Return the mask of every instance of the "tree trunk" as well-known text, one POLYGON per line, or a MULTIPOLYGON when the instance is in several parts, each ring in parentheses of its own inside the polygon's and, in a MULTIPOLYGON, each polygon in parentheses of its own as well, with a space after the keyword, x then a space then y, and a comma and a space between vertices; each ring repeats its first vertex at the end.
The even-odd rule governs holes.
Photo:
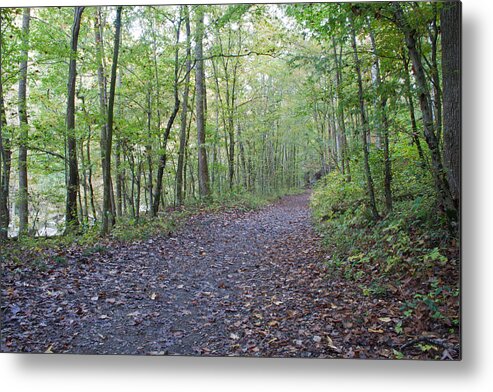
POLYGON ((431 61, 430 70, 433 87, 433 107, 436 133, 439 145, 441 141, 442 127, 442 92, 440 86, 440 81, 438 63, 438 48, 437 44, 439 35, 439 30, 437 22, 438 17, 437 6, 437 2, 432 4, 434 14, 432 24, 432 29, 429 33, 429 36, 431 44, 431 61))
POLYGON ((370 37, 375 60, 374 59, 375 69, 376 92, 380 97, 380 107, 378 111, 380 125, 382 133, 383 139, 384 169, 384 185, 385 201, 386 213, 391 213, 393 206, 391 185, 392 181, 392 172, 389 145, 389 127, 387 113, 387 96, 385 92, 382 88, 382 84, 380 68, 380 63, 377 52, 376 43, 373 31, 370 31, 370 37))
POLYGON ((461 185, 460 181, 461 167, 461 42, 461 10, 461 3, 457 1, 444 3, 441 13, 442 54, 443 94, 444 134, 444 163, 447 170, 447 176, 456 210, 459 211, 460 205, 460 195, 461 185))
POLYGON ((342 167, 345 167, 346 181, 351 183, 351 175, 349 155, 348 147, 347 132, 345 123, 344 110, 344 106, 341 101, 342 80, 341 69, 341 55, 338 56, 336 42, 334 37, 333 42, 333 51, 335 60, 336 78, 337 106, 339 127, 342 135, 342 158, 345 163, 342 167))
POLYGON ((21 61, 20 66, 20 73, 18 93, 18 111, 20 131, 19 150, 18 162, 19 178, 18 204, 19 208, 19 235, 27 234, 28 230, 28 187, 27 164, 28 125, 27 106, 27 71, 28 63, 29 41, 30 13, 30 8, 25 8, 23 12, 22 33, 21 61))
POLYGON ((406 88, 406 94, 407 96, 410 115, 412 135, 412 139, 417 149, 423 169, 426 165, 426 160, 421 144, 416 120, 415 116, 415 112, 413 96, 411 88, 411 84, 409 74, 409 60, 407 55, 403 54, 404 71, 406 88))
POLYGON ((179 58, 179 46, 181 23, 181 18, 180 18, 176 28, 175 54, 174 71, 174 82, 173 86, 174 100, 174 108, 168 120, 163 137, 162 153, 160 157, 156 181, 156 185, 154 198, 154 202, 152 206, 152 216, 157 216, 158 211, 161 198, 163 177, 167 159, 167 145, 171 129, 180 108, 180 104, 178 86, 179 58))
POLYGON ((1 11, 0 12, 0 241, 4 240, 8 238, 8 231, 10 220, 10 215, 8 206, 11 165, 11 136, 3 132, 7 124, 4 102, 3 89, 2 56, 3 30, 3 23, 1 11))
POLYGON ((76 229, 79 225, 77 206, 77 197, 79 185, 79 181, 77 155, 75 127, 75 94, 76 72, 76 60, 81 18, 84 7, 75 7, 74 12, 74 20, 72 28, 71 50, 70 57, 68 83, 67 116, 66 120, 67 132, 67 143, 68 165, 69 172, 68 174, 66 204, 66 231, 68 232, 76 229))
POLYGON ((183 195, 184 169, 184 165, 186 142, 187 125, 188 103, 188 99, 190 83, 191 61, 191 39, 190 24, 188 6, 184 5, 186 36, 186 72, 184 84, 184 88, 182 102, 181 120, 180 127, 180 139, 178 160, 176 178, 176 196, 178 205, 182 205, 184 199, 183 195))
POLYGON ((359 105, 362 130, 361 128, 361 135, 364 157, 364 168, 366 177, 368 196, 369 194, 370 209, 374 220, 378 220, 379 216, 376 204, 373 181, 369 161, 369 149, 367 137, 369 133, 369 124, 366 116, 361 72, 359 56, 358 55, 355 29, 351 17, 351 35, 354 59, 355 61, 355 69, 357 74, 359 105))
POLYGON ((103 215, 102 234, 105 235, 109 233, 114 222, 114 211, 112 205, 112 192, 111 169, 112 143, 114 106, 115 96, 117 71, 121 34, 121 22, 122 6, 118 6, 115 21, 115 33, 111 75, 109 97, 108 103, 107 118, 106 132, 105 151, 101 151, 104 155, 103 182, 103 215))
POLYGON ((196 35, 195 39, 196 43, 195 47, 196 67, 195 81, 196 87, 196 116, 197 128, 198 150, 198 166, 199 188, 200 197, 206 199, 210 197, 209 179, 207 159, 207 153, 205 143, 205 123, 206 119, 204 114, 205 106, 204 66, 203 51, 204 21, 204 12, 202 6, 197 6, 196 13, 196 35))

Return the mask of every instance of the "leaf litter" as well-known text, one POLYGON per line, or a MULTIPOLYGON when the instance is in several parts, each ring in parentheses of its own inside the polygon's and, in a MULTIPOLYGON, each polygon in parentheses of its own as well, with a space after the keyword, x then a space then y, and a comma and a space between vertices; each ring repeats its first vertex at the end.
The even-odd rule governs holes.
POLYGON ((5 352, 34 352, 57 353, 227 356, 333 358, 434 358, 439 354, 445 359, 457 359, 458 337, 448 335, 446 348, 432 344, 444 341, 443 328, 430 333, 428 350, 418 350, 411 343, 401 352, 400 348, 425 332, 430 325, 423 323, 402 329, 402 299, 397 296, 380 299, 365 297, 352 281, 328 276, 326 266, 327 255, 320 245, 320 239, 312 228, 308 203, 309 193, 287 197, 258 211, 230 210, 215 214, 205 213, 194 216, 176 234, 159 236, 150 240, 125 243, 106 240, 103 251, 88 255, 83 248, 75 245, 61 252, 67 261, 63 266, 50 260, 48 251, 46 255, 47 269, 39 269, 5 260, 2 271, 2 326, 1 349, 5 352))

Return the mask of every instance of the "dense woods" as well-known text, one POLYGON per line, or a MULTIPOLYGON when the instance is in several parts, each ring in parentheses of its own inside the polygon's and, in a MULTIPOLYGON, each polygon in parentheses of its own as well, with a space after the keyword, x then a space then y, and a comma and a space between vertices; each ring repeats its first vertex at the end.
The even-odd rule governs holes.
POLYGON ((448 217, 450 225, 456 225, 459 199, 459 172, 458 91, 457 26, 440 35, 440 24, 456 26, 458 4, 448 7, 443 4, 346 4, 274 6, 264 5, 92 8, 2 9, 2 235, 45 234, 82 225, 82 231, 97 223, 105 235, 118 220, 129 218, 138 219, 142 212, 155 217, 164 207, 245 192, 264 193, 301 186, 317 173, 341 172, 351 182, 351 172, 361 172, 365 179, 368 205, 374 221, 392 210, 394 196, 405 193, 398 181, 401 162, 408 160, 425 183, 431 174, 439 209, 448 217), (64 220, 60 214, 63 197, 66 202, 64 220), (441 47, 445 47, 442 83, 441 47), (385 200, 380 207, 380 192, 385 200))
POLYGON ((275 5, 247 4, 226 5, 12 8, 0 8, 0 240, 55 236, 103 238, 167 218, 177 211, 254 199, 261 200, 313 187, 310 204, 313 223, 330 255, 329 269, 352 280, 367 295, 406 295, 414 298, 400 307, 407 316, 395 331, 405 331, 419 318, 419 329, 442 329, 455 336, 458 332, 458 279, 460 196, 461 89, 460 2, 381 2, 377 3, 326 3, 275 5))

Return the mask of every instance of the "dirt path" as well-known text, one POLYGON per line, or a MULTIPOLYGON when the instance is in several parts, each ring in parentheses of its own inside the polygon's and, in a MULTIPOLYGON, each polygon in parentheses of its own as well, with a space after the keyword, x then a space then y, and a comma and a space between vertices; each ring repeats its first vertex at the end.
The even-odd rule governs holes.
POLYGON ((237 355, 323 357, 340 356, 337 345, 338 333, 332 324, 325 321, 334 307, 321 266, 318 241, 310 225, 307 194, 287 197, 259 211, 243 213, 233 212, 193 217, 179 232, 170 237, 163 237, 112 248, 103 248, 84 257, 77 253, 68 256, 69 265, 39 274, 20 269, 4 271, 3 303, 2 350, 8 351, 128 354, 237 355))
MULTIPOLYGON (((403 324, 401 305, 411 297, 412 289, 396 286, 390 295, 365 295, 360 282, 328 273, 324 266, 329 256, 320 249, 320 240, 312 229, 308 204, 309 194, 286 197, 262 210, 247 212, 232 211, 194 216, 175 234, 126 244, 110 243, 87 249, 75 246, 56 255, 52 255, 45 271, 11 260, 2 262, 2 322, 1 351, 26 352, 230 356, 382 358, 404 357, 398 350, 405 346, 406 358, 458 358, 457 338, 447 343, 446 350, 426 351, 415 345, 425 339, 446 342, 447 335, 440 326, 425 331, 421 310, 415 309, 416 317, 403 324)), ((31 264, 35 266, 39 257, 35 253, 31 264)), ((369 275, 365 281, 372 281, 370 265, 369 275)))

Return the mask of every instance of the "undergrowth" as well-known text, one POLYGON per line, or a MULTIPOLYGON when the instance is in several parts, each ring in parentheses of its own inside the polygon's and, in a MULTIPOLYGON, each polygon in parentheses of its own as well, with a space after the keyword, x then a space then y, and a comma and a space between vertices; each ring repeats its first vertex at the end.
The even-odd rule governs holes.
MULTIPOLYGON (((312 217, 316 228, 330 256, 327 263, 329 274, 349 280, 357 287, 364 296, 376 299, 393 298, 402 301, 401 312, 402 319, 409 321, 417 317, 431 327, 438 322, 442 327, 454 329, 458 327, 459 267, 459 252, 458 239, 448 231, 445 219, 436 211, 436 201, 431 181, 425 171, 404 162, 401 167, 394 168, 394 200, 393 211, 375 222, 369 212, 364 177, 359 173, 352 173, 352 181, 348 182, 339 172, 333 172, 323 178, 315 187, 311 200, 312 217)), ((384 212, 384 195, 377 190, 378 210, 384 212)))

